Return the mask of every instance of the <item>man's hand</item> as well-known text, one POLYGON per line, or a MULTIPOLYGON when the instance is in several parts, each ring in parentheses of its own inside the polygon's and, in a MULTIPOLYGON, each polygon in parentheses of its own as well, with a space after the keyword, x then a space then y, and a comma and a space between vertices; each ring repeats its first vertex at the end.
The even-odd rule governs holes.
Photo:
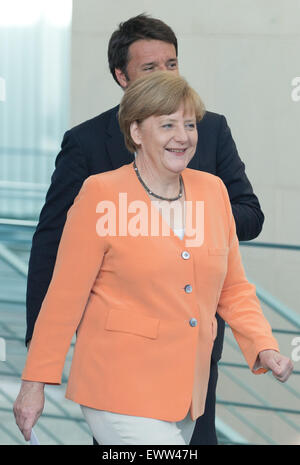
POLYGON ((13 409, 17 425, 21 431, 26 441, 30 441, 31 431, 33 427, 42 413, 44 406, 44 383, 27 381, 23 381, 21 387, 20 391, 16 400, 14 404, 13 409))
POLYGON ((276 351, 272 350, 265 350, 260 352, 258 358, 258 362, 261 367, 267 369, 271 370, 274 377, 280 381, 283 382, 287 381, 293 370, 293 365, 290 359, 276 351))

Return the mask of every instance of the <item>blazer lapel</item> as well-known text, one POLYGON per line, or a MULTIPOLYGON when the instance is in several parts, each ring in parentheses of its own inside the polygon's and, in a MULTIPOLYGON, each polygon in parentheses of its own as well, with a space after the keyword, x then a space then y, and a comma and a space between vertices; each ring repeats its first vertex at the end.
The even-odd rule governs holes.
POLYGON ((107 132, 106 145, 107 151, 110 157, 113 169, 117 169, 123 165, 131 163, 134 159, 134 155, 132 154, 126 149, 124 141, 124 137, 120 129, 118 121, 118 113, 119 105, 113 109, 109 123, 107 127, 107 132))

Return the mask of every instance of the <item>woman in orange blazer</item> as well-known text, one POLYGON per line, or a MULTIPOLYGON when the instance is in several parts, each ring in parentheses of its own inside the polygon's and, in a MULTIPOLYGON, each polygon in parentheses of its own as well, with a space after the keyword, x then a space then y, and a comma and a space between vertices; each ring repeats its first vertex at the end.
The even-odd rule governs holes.
POLYGON ((167 73, 157 72, 133 82, 125 93, 120 108, 119 119, 128 149, 137 153, 135 162, 114 171, 92 176, 85 181, 69 212, 59 248, 53 277, 36 324, 22 377, 23 383, 14 407, 16 420, 25 438, 29 439, 31 429, 42 411, 44 402, 43 393, 44 384, 60 384, 65 358, 75 331, 77 336, 67 388, 66 397, 80 404, 97 441, 102 444, 188 444, 189 438, 182 440, 164 436, 160 441, 155 435, 156 427, 151 423, 154 436, 147 437, 139 421, 155 420, 162 425, 173 425, 184 420, 189 422, 188 437, 192 435, 194 422, 204 411, 212 347, 216 332, 216 311, 229 324, 251 370, 258 374, 270 369, 279 380, 285 381, 293 370, 291 361, 279 353, 278 345, 263 314, 253 286, 246 279, 240 256, 234 221, 226 188, 218 177, 186 168, 195 152, 197 141, 196 120, 203 118, 204 108, 200 99, 183 78, 167 73), (113 414, 122 420, 120 429, 128 432, 132 424, 125 421, 137 418, 135 434, 125 441, 112 435, 105 437, 113 414), (103 426, 97 431, 97 417, 103 426))

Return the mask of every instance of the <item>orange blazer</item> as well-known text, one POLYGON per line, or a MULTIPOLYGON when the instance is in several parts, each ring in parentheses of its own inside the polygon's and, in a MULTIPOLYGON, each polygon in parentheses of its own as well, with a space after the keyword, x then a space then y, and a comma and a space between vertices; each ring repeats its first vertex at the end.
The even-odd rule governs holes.
POLYGON ((263 314, 253 286, 246 279, 240 256, 234 221, 226 188, 219 177, 186 168, 182 174, 187 199, 193 206, 202 201, 204 206, 204 221, 198 228, 203 226, 204 240, 198 246, 188 243, 186 235, 182 240, 164 223, 165 233, 135 235, 124 230, 124 213, 117 213, 126 193, 128 207, 128 220, 135 222, 138 208, 151 210, 151 201, 138 180, 131 163, 116 170, 91 176, 85 181, 68 214, 60 244, 53 276, 36 323, 22 379, 60 385, 66 355, 76 330, 77 335, 66 393, 67 398, 89 407, 123 414, 155 418, 168 421, 181 421, 189 410, 193 420, 203 414, 209 376, 211 353, 217 331, 216 312, 229 324, 251 370, 258 374, 267 370, 255 370, 254 366, 259 352, 266 349, 278 350, 278 345, 263 314), (115 206, 116 214, 110 223, 110 234, 104 235, 106 210, 102 206, 115 206))

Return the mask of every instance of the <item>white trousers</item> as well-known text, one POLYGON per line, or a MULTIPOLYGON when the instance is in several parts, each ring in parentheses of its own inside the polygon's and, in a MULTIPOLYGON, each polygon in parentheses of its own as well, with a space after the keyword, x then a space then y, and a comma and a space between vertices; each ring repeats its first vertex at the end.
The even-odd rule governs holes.
POLYGON ((196 422, 192 420, 189 411, 185 418, 178 422, 171 422, 149 418, 125 415, 91 408, 81 405, 81 408, 86 421, 94 437, 100 445, 188 445, 192 436, 196 422))

